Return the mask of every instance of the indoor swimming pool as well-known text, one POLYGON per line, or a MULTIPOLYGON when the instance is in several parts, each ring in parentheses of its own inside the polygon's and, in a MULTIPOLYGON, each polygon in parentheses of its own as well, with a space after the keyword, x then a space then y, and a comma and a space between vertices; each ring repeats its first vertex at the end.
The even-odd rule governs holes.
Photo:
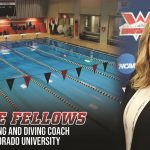
POLYGON ((117 57, 83 47, 62 42, 47 38, 39 39, 29 40, 24 40, 13 42, 6 41, 0 43, 0 66, 1 70, 0 75, 0 109, 3 111, 46 111, 50 112, 59 111, 88 111, 88 117, 97 124, 101 124, 106 125, 111 128, 117 121, 117 116, 119 109, 122 91, 120 86, 116 62, 117 57), (10 90, 6 81, 8 79, 15 79, 12 86, 12 89, 10 90), (23 76, 30 76, 31 80, 28 87, 26 85, 23 76), (46 75, 50 77, 47 84, 45 77, 46 75), (65 81, 63 78, 62 74, 67 73, 65 81), (98 66, 94 74, 94 66, 98 66))

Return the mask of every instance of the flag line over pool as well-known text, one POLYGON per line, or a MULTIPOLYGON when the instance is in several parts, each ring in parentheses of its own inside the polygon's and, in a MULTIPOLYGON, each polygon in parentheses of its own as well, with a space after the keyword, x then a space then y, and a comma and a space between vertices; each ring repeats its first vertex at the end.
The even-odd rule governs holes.
MULTIPOLYGON (((16 78, 9 78, 11 79, 6 79, 6 81, 10 90, 12 90, 13 85, 16 78)), ((28 87, 31 79, 31 76, 25 75, 27 76, 23 76, 26 86, 28 87)), ((47 82, 47 85, 49 83, 49 79, 50 79, 52 73, 50 72, 46 73, 44 73, 45 78, 47 82)), ((66 79, 68 70, 63 70, 62 69, 61 74, 63 78, 64 81, 66 79)), ((79 78, 81 73, 82 68, 83 67, 80 67, 76 68, 76 71, 79 78)), ((103 63, 104 71, 105 72, 107 68, 108 62, 105 62, 103 63)), ((98 64, 94 64, 93 67, 93 69, 94 73, 95 73, 98 66, 98 64)))

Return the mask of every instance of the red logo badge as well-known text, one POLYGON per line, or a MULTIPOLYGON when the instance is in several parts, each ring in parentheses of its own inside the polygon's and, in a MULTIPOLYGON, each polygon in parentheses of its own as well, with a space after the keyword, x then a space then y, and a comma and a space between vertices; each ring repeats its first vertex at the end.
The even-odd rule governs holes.
POLYGON ((146 17, 144 17, 141 11, 140 11, 137 17, 136 18, 132 12, 123 12, 122 15, 126 23, 124 25, 120 26, 120 36, 133 36, 136 41, 141 34, 142 34, 143 30, 144 27, 147 22, 150 21, 150 12, 147 13, 146 17))

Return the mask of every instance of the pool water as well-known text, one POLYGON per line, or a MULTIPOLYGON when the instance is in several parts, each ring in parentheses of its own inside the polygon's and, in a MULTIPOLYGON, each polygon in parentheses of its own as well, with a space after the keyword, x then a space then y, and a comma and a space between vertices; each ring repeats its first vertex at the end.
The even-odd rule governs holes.
POLYGON ((0 42, 0 66, 1 70, 0 75, 0 109, 3 111, 8 111, 10 112, 18 110, 23 111, 46 111, 50 112, 59 111, 87 111, 90 118, 92 118, 92 123, 101 124, 110 128, 117 122, 117 118, 120 106, 120 103, 122 92, 116 64, 116 56, 109 55, 104 53, 97 52, 90 49, 62 42, 47 38, 42 39, 26 40, 11 42, 0 42), (15 78, 12 90, 10 90, 5 79, 10 79, 15 78), (28 89, 23 78, 26 75, 32 76, 28 89), (47 84, 44 73, 52 73, 48 84, 47 84), (67 76, 64 81, 61 74, 62 70, 67 70, 67 76), (82 67, 80 77, 78 77, 76 68, 82 67), (98 64, 96 73, 94 75, 93 68, 93 64, 98 64), (105 73, 103 63, 108 63, 105 73))

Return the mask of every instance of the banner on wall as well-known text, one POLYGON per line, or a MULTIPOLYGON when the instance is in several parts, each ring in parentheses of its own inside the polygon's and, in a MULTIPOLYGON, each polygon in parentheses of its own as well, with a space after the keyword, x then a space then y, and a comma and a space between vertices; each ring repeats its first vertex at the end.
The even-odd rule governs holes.
POLYGON ((118 69, 120 74, 122 87, 124 87, 126 86, 131 75, 135 69, 136 56, 138 49, 139 39, 141 34, 142 34, 145 24, 150 21, 149 0, 145 0, 144 3, 142 0, 138 0, 138 2, 135 0, 130 1, 128 0, 121 0, 122 3, 126 3, 126 7, 120 5, 120 7, 119 9, 123 19, 122 24, 119 28, 120 32, 120 36, 124 42, 125 43, 121 44, 122 48, 123 48, 123 52, 118 59, 118 69))

